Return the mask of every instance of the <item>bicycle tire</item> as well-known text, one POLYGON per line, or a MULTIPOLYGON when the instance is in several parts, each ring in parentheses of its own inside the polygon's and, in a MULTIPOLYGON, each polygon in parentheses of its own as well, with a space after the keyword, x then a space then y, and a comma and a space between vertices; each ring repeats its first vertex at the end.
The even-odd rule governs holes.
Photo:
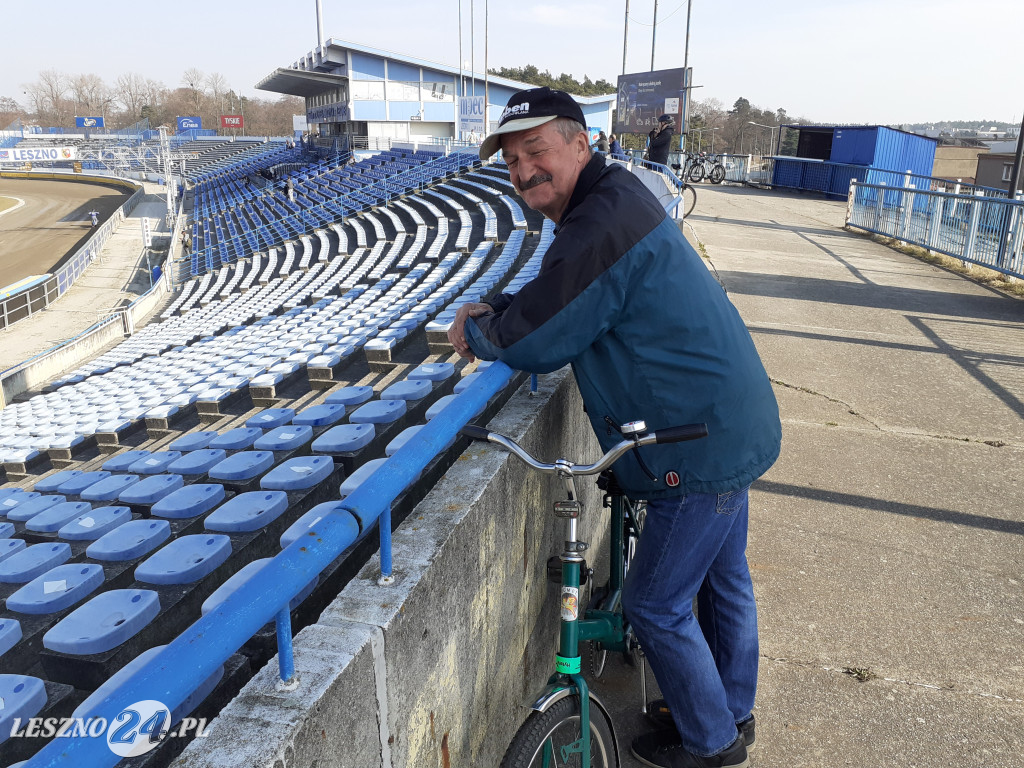
POLYGON ((696 183, 701 181, 704 176, 704 169, 702 163, 694 163, 689 170, 687 176, 689 180, 696 183))
POLYGON ((721 164, 717 164, 712 167, 709 177, 712 184, 719 184, 724 181, 726 173, 724 168, 721 164))
POLYGON ((684 184, 682 191, 682 195, 684 199, 682 204, 683 218, 690 215, 690 213, 694 210, 696 203, 696 190, 691 184, 684 184))
MULTIPOLYGON (((564 756, 561 748, 572 744, 581 737, 579 695, 574 695, 560 700, 543 712, 533 711, 517 732, 503 757, 500 768, 540 768, 544 763, 544 751, 553 758, 548 764, 552 768, 569 768, 582 765, 581 756, 578 752, 564 756)), ((592 700, 589 708, 590 720, 591 768, 618 768, 619 764, 613 740, 611 726, 604 713, 592 700)))

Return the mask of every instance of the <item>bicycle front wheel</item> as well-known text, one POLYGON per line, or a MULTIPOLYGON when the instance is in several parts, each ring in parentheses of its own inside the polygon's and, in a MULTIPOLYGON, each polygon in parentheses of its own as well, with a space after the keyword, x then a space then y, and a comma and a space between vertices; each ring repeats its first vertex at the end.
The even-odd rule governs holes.
POLYGON ((688 179, 693 182, 700 182, 704 176, 704 169, 702 164, 694 164, 690 169, 688 173, 688 179))
MULTIPOLYGON (((533 712, 514 737, 501 763, 501 768, 577 768, 583 764, 580 742, 581 734, 579 695, 560 700, 544 712, 533 712)), ((591 701, 589 709, 590 731, 590 765, 594 768, 618 768, 618 757, 616 753, 610 724, 601 709, 591 701)))
POLYGON ((710 181, 714 184, 718 184, 724 181, 726 173, 724 168, 721 164, 713 166, 710 175, 710 181))

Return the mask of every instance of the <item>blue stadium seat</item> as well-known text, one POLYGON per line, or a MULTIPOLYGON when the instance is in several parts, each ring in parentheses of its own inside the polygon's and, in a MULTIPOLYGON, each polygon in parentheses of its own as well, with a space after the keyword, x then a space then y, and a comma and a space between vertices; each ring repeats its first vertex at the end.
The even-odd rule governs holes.
POLYGON ((352 514, 345 509, 340 501, 332 501, 316 505, 296 521, 281 535, 280 540, 281 548, 285 548, 305 534, 327 515, 334 513, 339 515, 346 530, 345 538, 351 543, 358 537, 360 530, 359 524, 352 514))
POLYGON ((209 443, 208 449, 217 449, 239 451, 249 448, 263 433, 262 429, 251 427, 243 427, 229 430, 220 435, 209 443))
POLYGON ((182 456, 180 451, 160 451, 151 453, 135 462, 128 469, 129 472, 141 475, 155 475, 166 471, 167 466, 182 456))
POLYGON ((140 481, 139 475, 131 474, 114 475, 91 486, 80 494, 80 498, 90 501, 114 501, 128 488, 140 481))
POLYGON ((433 363, 431 364, 422 364, 408 374, 407 379, 424 379, 432 381, 441 381, 446 379, 453 375, 455 371, 453 363, 433 363))
POLYGON ((339 489, 341 498, 343 498, 352 493, 361 483, 378 469, 388 459, 384 458, 379 458, 368 461, 359 467, 359 468, 343 481, 339 489))
POLYGON ((51 507, 35 516, 26 523, 26 529, 44 533, 56 531, 73 520, 91 509, 91 504, 87 502, 62 502, 51 507))
POLYGON ((172 442, 168 447, 171 450, 180 451, 183 453, 203 449, 207 447, 211 441, 219 435, 216 431, 201 431, 185 435, 172 442))
POLYGON ((17 644, 21 639, 23 635, 21 625, 18 620, 10 618, 0 618, 0 657, 17 644))
POLYGON ((317 453, 336 454, 355 451, 369 444, 375 436, 375 426, 369 422, 362 424, 346 424, 333 427, 315 440, 312 445, 312 450, 317 453))
POLYGON ((24 539, 20 538, 5 538, 0 540, 0 562, 25 549, 26 543, 24 539))
POLYGON ((269 451, 242 451, 228 457, 211 469, 208 475, 210 479, 239 482, 250 480, 260 475, 271 467, 274 462, 274 454, 269 451))
MULTIPOLYGON (((12 536, 15 531, 15 527, 13 523, 7 522, 0 522, 0 539, 6 539, 12 536)), ((0 554, 0 559, 2 559, 2 554, 0 554)))
POLYGON ((39 576, 23 586, 7 599, 6 604, 8 610, 28 614, 47 614, 61 611, 82 600, 98 588, 104 581, 103 567, 97 564, 77 563, 58 566, 39 576))
POLYGON ((303 425, 287 425, 272 429, 257 440, 252 447, 258 450, 281 451, 292 451, 309 442, 312 438, 313 431, 311 426, 303 425))
POLYGON ((455 386, 453 390, 454 394, 460 394, 474 382, 479 376, 481 372, 476 371, 461 378, 459 382, 455 386))
POLYGON ((56 505, 65 502, 67 498, 62 495, 41 495, 22 503, 10 510, 7 514, 8 520, 19 522, 24 522, 31 519, 35 516, 56 505))
POLYGON ((0 562, 0 582, 7 583, 23 583, 31 580, 51 569, 66 562, 71 556, 71 548, 67 543, 59 542, 57 543, 41 543, 26 547, 0 562))
POLYGON ((406 400, 376 400, 367 403, 359 408, 350 415, 349 419, 350 423, 365 423, 384 424, 396 421, 406 413, 406 400))
POLYGON ((332 458, 328 456, 303 456, 285 461, 273 469, 261 478, 260 485, 262 489, 293 491, 311 488, 329 477, 334 470, 334 464, 332 458))
POLYGON ((133 560, 153 550, 170 537, 170 524, 165 520, 139 519, 124 523, 95 541, 86 550, 87 557, 103 561, 118 561, 133 560))
POLYGON ((187 476, 203 475, 208 473, 210 469, 226 457, 226 451, 222 449, 215 449, 207 448, 190 451, 167 467, 169 472, 187 476))
POLYGON ((359 405, 371 399, 373 395, 373 388, 369 386, 348 386, 337 390, 328 395, 324 402, 327 404, 338 404, 348 406, 359 405))
POLYGON ((157 501, 151 509, 151 514, 155 517, 174 519, 179 519, 195 517, 208 511, 225 499, 225 488, 219 484, 193 484, 179 489, 157 501))
POLYGON ((431 381, 426 379, 407 379, 407 380, 395 382, 385 389, 381 394, 381 401, 392 400, 404 400, 408 401, 419 400, 431 393, 432 387, 431 381))
POLYGON ((57 537, 69 541, 94 541, 123 524, 131 520, 131 510, 125 506, 106 506, 91 510, 79 516, 59 529, 57 537))
MULTIPOLYGON (((215 609, 244 583, 274 559, 272 558, 260 558, 249 563, 228 579, 202 604, 201 612, 204 616, 215 609)), ((319 580, 319 576, 315 576, 289 603, 289 609, 294 610, 313 591, 319 580)))
POLYGON ((457 395, 452 394, 443 396, 429 406, 425 415, 426 420, 429 421, 436 417, 457 395))
POLYGON ((23 675, 4 674, 0 676, 0 700, 5 704, 0 713, 0 743, 9 738, 14 720, 18 719, 23 723, 28 719, 39 714, 47 703, 47 696, 43 680, 23 675))
POLYGON ((157 593, 151 590, 129 589, 118 589, 101 593, 76 609, 50 629, 43 637, 43 646, 49 650, 74 655, 84 655, 100 653, 115 648, 136 634, 153 620, 161 610, 157 593))
POLYGON ((345 415, 345 405, 340 403, 316 405, 305 409, 293 417, 292 424, 296 425, 321 426, 327 426, 336 423, 345 415))
POLYGON ((95 483, 105 479, 112 474, 108 471, 94 471, 92 472, 84 472, 64 482, 56 489, 58 493, 69 496, 76 496, 95 483))
POLYGON ((257 427, 263 429, 272 429, 290 423, 295 414, 295 410, 291 408, 270 408, 264 410, 250 418, 246 422, 246 427, 257 427))
POLYGON ((229 536, 214 534, 198 534, 178 537, 152 555, 135 569, 135 579, 140 582, 161 585, 194 583, 209 574, 225 561, 231 555, 231 545, 229 536))
POLYGON ((82 474, 82 470, 62 470, 52 475, 37 482, 34 487, 34 490, 43 493, 52 493, 63 483, 77 476, 82 474))
POLYGON ((182 476, 175 474, 161 474, 147 477, 129 487, 120 494, 118 499, 122 504, 133 505, 152 505, 169 494, 183 487, 184 483, 182 476))
POLYGON ((12 510, 21 504, 41 496, 40 492, 29 492, 16 488, 10 490, 0 500, 0 514, 8 515, 12 510))
POLYGON ((286 492, 265 490, 238 494, 209 515, 204 522, 205 528, 209 530, 229 533, 248 532, 257 530, 279 517, 288 508, 288 498, 286 492))
POLYGON ((145 450, 131 450, 108 459, 102 466, 103 470, 114 472, 125 472, 129 471, 129 467, 137 461, 150 455, 150 452, 145 450))

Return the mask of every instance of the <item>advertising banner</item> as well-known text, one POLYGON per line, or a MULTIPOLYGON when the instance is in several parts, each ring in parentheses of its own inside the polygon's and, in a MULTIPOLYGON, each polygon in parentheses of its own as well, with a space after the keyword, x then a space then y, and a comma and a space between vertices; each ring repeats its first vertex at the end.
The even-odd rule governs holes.
POLYGON ((659 116, 670 113, 675 119, 676 124, 675 133, 684 131, 687 99, 687 79, 683 68, 672 69, 622 75, 618 77, 618 96, 616 106, 616 120, 613 130, 617 133, 647 133, 656 125, 659 116))
POLYGON ((347 103, 338 102, 312 108, 307 113, 307 123, 322 123, 345 122, 351 119, 350 109, 347 103))
POLYGON ((221 115, 221 128, 242 129, 243 127, 243 115, 221 115))
POLYGON ((76 116, 75 120, 76 122, 76 127, 83 128, 104 128, 104 119, 102 116, 98 117, 82 117, 76 116))
POLYGON ((191 130, 202 129, 202 122, 200 117, 196 116, 177 116, 177 131, 180 132, 191 130))
POLYGON ((47 148, 37 147, 21 149, 17 147, 5 149, 0 149, 0 162, 37 162, 74 161, 78 159, 78 148, 73 147, 57 147, 47 148))
POLYGON ((485 109, 484 96, 471 96, 459 98, 459 131, 468 132, 486 133, 485 120, 485 109))
POLYGON ((305 115, 293 115, 292 122, 293 120, 293 132, 305 133, 308 129, 308 123, 305 115))

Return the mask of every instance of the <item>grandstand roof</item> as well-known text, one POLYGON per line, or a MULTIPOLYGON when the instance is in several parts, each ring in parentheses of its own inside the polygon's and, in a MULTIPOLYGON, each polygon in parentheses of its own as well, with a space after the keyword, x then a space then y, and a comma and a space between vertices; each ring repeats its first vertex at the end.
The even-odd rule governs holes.
MULTIPOLYGON (((256 88, 273 92, 302 96, 312 96, 336 85, 341 79, 347 79, 347 75, 336 73, 346 67, 345 59, 337 57, 338 52, 346 50, 398 61, 403 63, 453 75, 484 80, 484 73, 471 72, 447 65, 347 41, 329 38, 323 48, 315 48, 289 67, 277 69, 258 83, 256 88), (332 75, 323 70, 336 70, 332 75)), ((536 87, 532 84, 492 75, 487 76, 489 83, 517 90, 523 90, 536 87)), ((582 104, 596 104, 615 101, 616 93, 590 97, 573 95, 574 100, 582 104)))

